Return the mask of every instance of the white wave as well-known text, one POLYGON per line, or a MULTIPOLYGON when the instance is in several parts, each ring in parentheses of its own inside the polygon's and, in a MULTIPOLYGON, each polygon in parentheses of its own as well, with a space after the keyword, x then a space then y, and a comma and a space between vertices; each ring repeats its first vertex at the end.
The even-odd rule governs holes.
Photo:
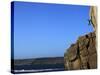
POLYGON ((58 70, 60 69, 46 69, 34 70, 27 70, 21 69, 23 70, 14 70, 14 72, 20 72, 18 73, 25 72, 36 72, 49 71, 58 70))

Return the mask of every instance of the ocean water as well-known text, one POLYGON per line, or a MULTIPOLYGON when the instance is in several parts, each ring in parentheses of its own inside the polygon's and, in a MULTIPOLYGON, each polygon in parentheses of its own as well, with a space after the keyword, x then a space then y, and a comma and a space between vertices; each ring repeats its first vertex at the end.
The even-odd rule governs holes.
POLYGON ((41 65, 43 64, 39 65, 41 64, 37 65, 18 65, 14 66, 14 70, 12 70, 12 72, 17 74, 18 73, 30 73, 43 72, 56 71, 64 71, 64 64, 49 64, 41 65))

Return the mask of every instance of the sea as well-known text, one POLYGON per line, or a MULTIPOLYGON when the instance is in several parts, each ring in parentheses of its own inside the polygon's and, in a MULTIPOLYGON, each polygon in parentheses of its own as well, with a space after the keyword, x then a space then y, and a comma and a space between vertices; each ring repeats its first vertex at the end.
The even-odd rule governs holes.
POLYGON ((41 72, 45 72, 58 71, 64 71, 64 64, 62 63, 63 64, 59 63, 61 64, 51 64, 41 65, 43 64, 39 65, 41 64, 37 65, 16 65, 14 66, 14 70, 10 70, 13 71, 11 72, 15 74, 24 73, 34 73, 41 72))

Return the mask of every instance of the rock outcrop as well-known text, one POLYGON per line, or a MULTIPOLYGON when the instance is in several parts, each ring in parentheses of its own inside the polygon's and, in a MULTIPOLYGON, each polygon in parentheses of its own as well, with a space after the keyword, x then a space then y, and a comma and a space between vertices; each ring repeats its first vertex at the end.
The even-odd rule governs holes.
POLYGON ((97 57, 96 42, 96 37, 95 32, 92 32, 88 34, 83 36, 79 37, 76 43, 71 45, 67 50, 64 55, 64 60, 65 70, 71 70, 86 69, 96 69, 97 67, 97 57))
POLYGON ((98 32, 96 31, 97 29, 97 7, 95 6, 91 6, 90 9, 89 15, 91 22, 92 27, 93 26, 95 32, 98 32))

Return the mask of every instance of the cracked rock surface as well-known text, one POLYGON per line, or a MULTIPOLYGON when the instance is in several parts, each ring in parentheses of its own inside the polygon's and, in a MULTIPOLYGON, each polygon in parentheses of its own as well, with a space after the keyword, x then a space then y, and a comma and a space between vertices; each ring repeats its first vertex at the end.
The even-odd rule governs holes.
POLYGON ((71 45, 67 50, 64 55, 64 60, 65 70, 71 70, 86 69, 96 69, 97 67, 97 57, 96 42, 96 37, 95 32, 92 32, 83 36, 79 37, 76 43, 71 45))

